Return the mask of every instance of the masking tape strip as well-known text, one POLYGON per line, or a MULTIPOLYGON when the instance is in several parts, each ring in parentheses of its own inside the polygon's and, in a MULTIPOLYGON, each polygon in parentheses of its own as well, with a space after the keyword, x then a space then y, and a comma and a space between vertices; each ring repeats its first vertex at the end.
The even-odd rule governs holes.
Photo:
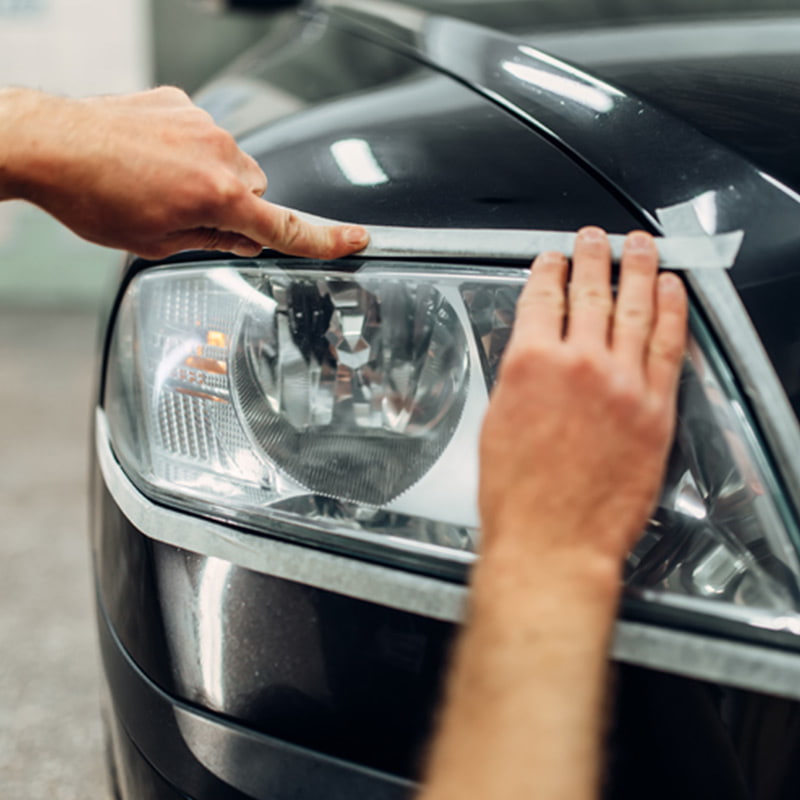
MULTIPOLYGON (((551 250, 572 254, 577 234, 557 231, 494 229, 420 228, 364 225, 372 238, 369 245, 358 256, 378 257, 526 259, 531 259, 540 253, 551 250)), ((726 234, 670 237, 656 237, 660 267, 668 269, 727 269, 733 265, 743 240, 743 231, 736 231, 726 234)), ((609 238, 614 261, 620 261, 624 235, 611 234, 609 238)), ((301 218, 314 224, 332 225, 340 222, 294 211, 301 218)))

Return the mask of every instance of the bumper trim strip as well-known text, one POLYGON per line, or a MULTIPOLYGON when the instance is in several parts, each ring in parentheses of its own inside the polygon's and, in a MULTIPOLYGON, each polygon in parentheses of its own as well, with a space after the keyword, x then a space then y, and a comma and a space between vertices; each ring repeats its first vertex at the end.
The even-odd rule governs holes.
POLYGON ((328 756, 255 731, 187 705, 166 693, 149 679, 137 666, 114 633, 98 596, 98 616, 101 651, 115 714, 132 742, 153 769, 166 781, 197 796, 236 800, 285 797, 307 800, 323 797, 334 800, 368 797, 377 800, 407 800, 415 788, 411 781, 328 756))

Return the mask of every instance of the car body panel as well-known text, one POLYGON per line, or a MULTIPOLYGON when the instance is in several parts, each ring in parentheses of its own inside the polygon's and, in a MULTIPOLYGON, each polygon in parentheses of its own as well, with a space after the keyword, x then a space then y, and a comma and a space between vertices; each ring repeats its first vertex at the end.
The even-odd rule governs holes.
MULTIPOLYGON (((800 409, 800 375, 796 355, 800 342, 800 315, 773 311, 800 302, 796 265, 800 259, 800 196, 795 193, 797 159, 787 157, 800 132, 800 89, 785 76, 800 67, 800 52, 761 55, 757 45, 772 36, 778 23, 754 31, 750 57, 733 61, 727 51, 704 54, 702 42, 714 36, 714 25, 683 54, 654 69, 650 40, 665 49, 663 25, 618 32, 637 39, 632 53, 611 61, 609 53, 618 30, 600 32, 606 39, 585 57, 588 66, 611 79, 621 78, 633 87, 633 94, 601 81, 582 87, 611 110, 601 113, 570 98, 582 80, 548 61, 547 52, 528 51, 529 44, 576 58, 591 31, 508 38, 455 20, 415 18, 404 28, 379 16, 383 4, 374 3, 375 14, 358 11, 369 27, 356 35, 352 13, 310 23, 298 44, 268 56, 257 48, 199 98, 224 124, 241 133, 271 123, 264 131, 243 137, 243 145, 259 158, 271 178, 271 196, 278 202, 330 217, 332 205, 324 193, 335 190, 337 216, 367 223, 459 227, 480 220, 481 227, 534 227, 570 230, 590 221, 617 232, 639 227, 659 229, 658 210, 678 205, 693 211, 707 232, 745 230, 745 243, 731 274, 796 412, 800 409), (342 177, 325 154, 329 136, 365 139, 399 171, 395 192, 391 179, 382 186, 342 187, 342 177), (493 131, 490 145, 480 131, 502 115, 425 69, 420 61, 452 76, 553 143, 548 157, 544 140, 534 144, 509 122, 493 131), (442 115, 420 123, 421 114, 408 114, 406 100, 415 81, 442 115), (566 96, 532 87, 523 77, 531 71, 574 83, 566 96), (271 90, 245 111, 222 101, 238 94, 252 95, 254 84, 271 90), (330 78, 329 60, 341 61, 349 64, 360 62, 374 67, 330 78), (520 172, 532 195, 509 204, 509 187, 520 172), (559 148, 575 162, 575 172, 568 178, 556 153, 559 148), (347 122, 348 110, 355 107, 377 117, 347 122), (611 198, 598 203, 596 182, 579 175, 602 181, 611 198), (275 93, 293 98, 288 106, 266 102, 275 93), (582 200, 587 184, 593 185, 586 203, 594 209, 587 218, 582 200), (309 137, 308 127, 317 125, 325 118, 319 137, 309 137), (521 165, 514 155, 523 145, 530 154, 521 165), (448 118, 449 103, 461 107, 454 121, 448 118), (661 92, 670 75, 679 75, 669 91, 661 92), (287 108, 294 110, 283 122, 275 119, 287 108), (309 103, 324 105, 304 113, 309 103), (517 74, 498 67, 515 65, 517 74), (393 113, 385 109, 397 97, 393 113)), ((668 30, 667 45, 684 39, 686 26, 668 30)))
MULTIPOLYGON (((668 60, 663 74, 653 70, 647 35, 658 39, 658 25, 637 29, 640 50, 614 60, 599 46, 581 60, 580 41, 592 32, 563 21, 563 4, 544 3, 543 33, 524 31, 513 38, 395 4, 349 1, 321 3, 321 12, 288 24, 277 52, 255 48, 201 94, 202 102, 260 162, 270 177, 270 199, 317 214, 368 223, 436 227, 573 229, 591 222, 614 232, 663 226, 659 208, 681 206, 708 232, 743 229, 746 243, 730 274, 794 406, 800 409, 800 316, 794 310, 800 297, 800 207, 794 166, 779 169, 792 141, 755 139, 759 112, 785 100, 767 126, 768 138, 795 119, 796 89, 780 77, 797 56, 787 52, 733 63, 725 53, 668 60), (593 70, 593 76, 535 49, 539 40, 555 54, 593 70), (355 144, 361 172, 342 155, 341 144, 355 144)), ((319 775, 328 776, 325 796, 407 797, 419 777, 464 587, 445 580, 407 574, 401 601, 386 588, 364 597, 342 574, 330 585, 279 570, 257 547, 238 560, 229 554, 253 533, 232 529, 225 552, 157 535, 157 524, 180 526, 181 514, 150 504, 140 520, 115 492, 101 462, 114 457, 101 427, 97 438, 93 482, 93 547, 103 659, 110 692, 107 710, 123 798, 259 798, 321 796, 319 775)), ((720 626, 708 638, 713 670, 664 656, 663 662, 615 644, 619 664, 605 795, 611 800, 708 796, 770 800, 800 796, 800 704, 790 682, 800 657, 776 639, 758 652, 782 656, 782 681, 770 682, 768 666, 750 681, 728 675, 713 641, 746 652, 734 629, 720 626)), ((759 344, 744 316, 711 315, 720 341, 744 318, 748 344, 759 344)), ((762 352, 738 348, 762 370, 739 375, 755 401, 754 376, 770 368, 762 352)), ((649 630, 669 629, 675 643, 690 636, 684 621, 664 615, 649 630)), ((151 263, 132 259, 118 290, 151 263)), ((514 29, 516 12, 528 3, 509 3, 502 24, 514 29)), ((708 301, 712 307, 740 298, 722 293, 708 301)), ((297 546, 298 560, 314 561, 314 551, 297 546)), ((658 10, 690 7, 674 1, 653 4, 658 10)), ((603 18, 606 26, 626 21, 624 13, 603 18)))
MULTIPOLYGON (((331 781, 329 797, 364 780, 377 780, 370 796, 409 796, 424 762, 424 747, 433 726, 435 705, 456 626, 262 573, 159 542, 131 524, 114 501, 103 492, 96 507, 104 516, 97 562, 102 650, 118 723, 166 781, 198 791, 197 797, 270 797, 269 782, 290 775, 299 797, 317 797, 314 781, 297 778, 321 757, 331 781), (241 766, 245 753, 265 764, 283 764, 274 777, 255 781, 241 766), (284 760, 279 755, 284 742, 293 746, 284 760), (262 795, 247 787, 262 786, 262 795)), ((800 775, 795 756, 800 740, 800 701, 626 664, 617 664, 613 681, 618 688, 611 734, 606 796, 615 800, 646 794, 656 799, 704 793, 729 798, 795 797, 800 788, 800 775)))
MULTIPOLYGON (((297 98, 298 110, 240 138, 242 145, 268 171, 270 199, 312 213, 354 220, 365 223, 409 226, 464 227, 482 219, 485 227, 532 227, 571 230, 595 218, 611 229, 625 229, 641 221, 554 146, 527 130, 526 126, 485 101, 458 82, 419 64, 409 56, 393 55, 394 74, 377 87, 331 85, 329 93, 318 86, 313 107, 305 109, 306 98, 297 98), (344 172, 334 153, 337 143, 355 140, 374 161, 373 169, 358 183, 358 176, 344 172), (562 201, 553 203, 554 192, 562 201)), ((370 64, 378 61, 385 48, 338 28, 326 29, 327 49, 341 50, 370 64)), ((306 52, 295 48, 287 55, 292 69, 303 55, 307 56, 306 73, 328 70, 326 62, 317 62, 316 39, 312 39, 306 52)), ((206 92, 200 100, 225 125, 226 117, 214 93, 206 92)), ((254 116, 244 127, 250 127, 260 118, 254 116)), ((227 81, 217 89, 231 90, 227 81)))
MULTIPOLYGON (((775 315, 774 306, 800 302, 796 268, 800 255, 800 197, 736 153, 714 141, 676 116, 509 37, 458 20, 414 14, 387 22, 380 14, 383 4, 332 3, 341 13, 314 24, 305 49, 294 45, 286 56, 290 65, 306 59, 305 75, 325 74, 329 53, 357 53, 367 63, 389 63, 372 37, 397 50, 392 62, 400 80, 338 99, 338 83, 322 105, 290 116, 242 139, 271 176, 274 200, 310 212, 362 222, 447 227, 525 227, 573 229, 591 221, 615 232, 641 227, 688 235, 744 230, 744 245, 730 273, 796 414, 800 406, 797 354, 800 343, 800 315, 775 315), (338 142, 359 140, 380 168, 378 183, 359 185, 345 180, 330 154, 338 142), (595 211, 585 218, 584 196, 595 211), (451 76, 451 81, 430 72, 431 68, 451 76), (606 189, 608 197, 598 201, 597 192, 606 189), (517 204, 505 201, 519 191, 517 204), (324 40, 322 61, 316 46, 324 40)), ((774 392, 761 404, 753 382, 746 386, 769 439, 787 473, 787 485, 800 487, 796 422, 774 392)), ((281 90, 289 90, 287 62, 275 57, 281 90)), ((269 61, 255 69, 260 81, 269 82, 269 61)))

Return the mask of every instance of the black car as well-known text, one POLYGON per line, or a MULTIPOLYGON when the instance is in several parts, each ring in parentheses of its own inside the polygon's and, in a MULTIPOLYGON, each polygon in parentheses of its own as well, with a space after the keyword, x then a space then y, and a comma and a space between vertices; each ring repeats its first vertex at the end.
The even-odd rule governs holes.
POLYGON ((317 215, 378 226, 372 251, 338 262, 322 263, 265 252, 257 260, 191 252, 157 263, 130 258, 107 314, 95 418, 92 540, 111 774, 117 798, 136 799, 407 798, 413 795, 478 542, 476 436, 532 253, 521 230, 571 232, 590 222, 616 234, 644 227, 675 250, 691 295, 691 342, 682 378, 678 429, 660 504, 626 566, 626 587, 612 652, 615 676, 604 794, 606 798, 706 798, 774 800, 800 797, 800 254, 800 15, 788 3, 721 0, 475 2, 307 2, 201 92, 198 99, 258 159, 270 178, 269 199, 317 215), (733 240, 732 266, 708 255, 733 240))

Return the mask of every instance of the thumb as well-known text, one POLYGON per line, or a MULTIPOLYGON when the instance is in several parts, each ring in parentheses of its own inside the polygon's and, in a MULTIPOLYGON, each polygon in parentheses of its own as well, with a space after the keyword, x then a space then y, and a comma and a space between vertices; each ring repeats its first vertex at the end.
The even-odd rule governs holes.
POLYGON ((236 227, 245 237, 286 254, 327 260, 336 258, 356 252, 367 246, 369 239, 367 231, 362 226, 340 225, 329 226, 310 224, 290 209, 270 203, 251 194, 247 199, 247 206, 236 222, 236 227))

